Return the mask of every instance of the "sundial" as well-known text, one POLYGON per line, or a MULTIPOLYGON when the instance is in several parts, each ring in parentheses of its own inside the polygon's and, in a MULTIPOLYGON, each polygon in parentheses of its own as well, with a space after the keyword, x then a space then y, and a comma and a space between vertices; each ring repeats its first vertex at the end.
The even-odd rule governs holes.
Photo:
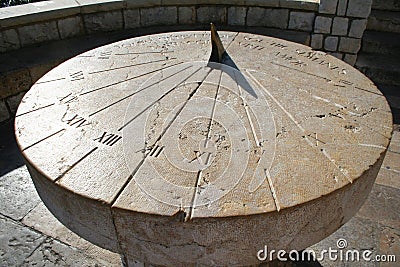
POLYGON ((37 81, 23 99, 16 116, 15 127, 18 142, 35 185, 44 203, 61 222, 84 238, 100 246, 122 254, 131 265, 134 260, 168 266, 187 266, 197 263, 213 266, 240 266, 260 263, 256 255, 266 244, 271 249, 303 249, 328 236, 352 217, 367 197, 381 164, 391 137, 392 119, 389 107, 384 97, 371 81, 349 65, 331 56, 302 45, 270 37, 240 32, 216 32, 212 26, 212 31, 195 31, 164 33, 128 39, 91 50, 62 63, 37 81))

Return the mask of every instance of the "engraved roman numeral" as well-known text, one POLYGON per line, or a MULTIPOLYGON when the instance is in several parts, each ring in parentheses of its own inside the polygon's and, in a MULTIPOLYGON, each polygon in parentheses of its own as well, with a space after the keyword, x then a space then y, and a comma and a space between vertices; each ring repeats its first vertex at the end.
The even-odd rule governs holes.
POLYGON ((112 51, 104 51, 106 52, 101 52, 98 58, 99 59, 109 59, 111 54, 112 54, 112 51))
POLYGON ((122 139, 122 136, 120 136, 116 134, 108 133, 105 130, 102 135, 99 137, 93 140, 109 146, 112 146, 120 140, 122 139))
POLYGON ((89 125, 90 124, 85 118, 78 116, 80 115, 75 114, 72 118, 64 121, 65 122, 69 125, 77 128, 89 125))
POLYGON ((261 50, 265 48, 266 47, 264 47, 260 45, 247 43, 239 42, 239 46, 255 50, 261 50))
POLYGON ((149 154, 150 157, 158 157, 160 155, 164 148, 164 146, 161 146, 155 145, 151 150, 149 154))
POLYGON ((271 46, 279 48, 283 48, 282 49, 287 47, 288 46, 279 43, 273 42, 269 44, 271 45, 271 46))
POLYGON ((339 80, 339 82, 344 84, 347 85, 351 85, 349 86, 354 85, 354 83, 346 80, 341 80, 343 79, 339 80))
POLYGON ((70 73, 70 80, 73 81, 80 80, 84 79, 84 76, 83 71, 76 71, 78 72, 70 73))

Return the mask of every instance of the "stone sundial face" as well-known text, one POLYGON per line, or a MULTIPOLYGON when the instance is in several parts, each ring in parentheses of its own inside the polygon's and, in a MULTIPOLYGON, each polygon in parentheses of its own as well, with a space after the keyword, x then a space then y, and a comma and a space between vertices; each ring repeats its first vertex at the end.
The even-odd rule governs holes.
MULTIPOLYGON (((223 62, 210 62, 211 44, 210 32, 175 32, 128 39, 92 50, 72 58, 43 76, 24 97, 16 118, 16 136, 38 189, 47 183, 60 194, 73 193, 71 209, 60 215, 72 214, 75 201, 88 200, 95 216, 104 217, 103 235, 114 241, 111 219, 118 222, 115 216, 119 211, 168 216, 182 215, 181 220, 186 221, 202 218, 240 217, 257 214, 268 214, 294 207, 304 207, 305 203, 316 203, 325 196, 348 192, 351 185, 358 185, 357 190, 368 186, 390 140, 392 125, 390 110, 383 96, 367 78, 350 66, 322 52, 314 51, 305 46, 269 37, 245 33, 221 32, 220 37, 226 52, 217 54, 223 62)), ((352 192, 335 202, 345 214, 351 214, 365 194, 352 192)), ((49 196, 53 204, 62 203, 56 196, 49 196)), ((80 225, 91 224, 88 219, 80 218, 80 225)), ((100 245, 111 247, 97 240, 100 245)), ((93 230, 98 226, 87 226, 93 230)))

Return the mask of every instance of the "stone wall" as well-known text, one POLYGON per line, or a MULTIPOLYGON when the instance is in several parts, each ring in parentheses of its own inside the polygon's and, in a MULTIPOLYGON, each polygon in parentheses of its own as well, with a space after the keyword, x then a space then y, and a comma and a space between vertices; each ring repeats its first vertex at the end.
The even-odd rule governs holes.
MULTIPOLYGON (((265 29, 271 29, 279 32, 298 33, 305 37, 300 42, 317 50, 325 51, 349 63, 354 66, 361 43, 361 40, 371 8, 372 0, 233 0, 97 0, 53 0, 0 9, 0 56, 9 54, 13 50, 17 50, 59 40, 67 40, 75 37, 93 34, 100 32, 125 31, 157 26, 163 26, 186 25, 190 27, 206 26, 213 22, 220 27, 229 27, 261 34, 266 34, 265 29)), ((12 117, 21 98, 34 82, 51 67, 65 58, 55 59, 51 62, 36 64, 36 58, 32 58, 28 65, 19 63, 16 68, 8 67, 8 62, 0 62, 0 122, 12 117)))

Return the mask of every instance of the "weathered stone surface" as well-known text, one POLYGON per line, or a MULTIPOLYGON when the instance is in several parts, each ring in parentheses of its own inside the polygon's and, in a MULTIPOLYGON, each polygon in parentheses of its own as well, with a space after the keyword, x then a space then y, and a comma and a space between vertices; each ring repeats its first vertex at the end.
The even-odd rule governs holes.
POLYGON ((76 17, 71 17, 63 19, 58 20, 57 23, 61 39, 68 38, 80 35, 82 35, 84 32, 83 24, 82 19, 80 16, 74 16, 76 17))
MULTIPOLYGON (((120 255, 98 247, 83 239, 68 229, 57 220, 50 212, 42 202, 30 212, 26 215, 22 221, 22 223, 34 229, 82 251, 85 255, 80 257, 85 258, 88 255, 95 259, 103 266, 120 266, 120 255)), ((69 247, 66 251, 69 252, 69 247)))
POLYGON ((349 33, 349 37, 362 38, 364 32, 366 28, 367 22, 367 20, 365 19, 358 20, 356 19, 351 22, 351 24, 349 33))
POLYGON ((172 25, 177 23, 177 8, 175 7, 155 7, 153 8, 148 8, 140 9, 141 17, 141 25, 143 26, 164 25, 172 25))
POLYGON ((10 118, 10 116, 7 106, 6 108, 6 104, 4 100, 2 98, 0 101, 0 122, 2 122, 10 118))
POLYGON ((358 53, 359 50, 361 46, 361 39, 345 37, 340 37, 339 50, 339 51, 349 53, 358 53))
POLYGON ((32 183, 28 172, 25 166, 14 170, 7 174, 3 176, 0 180, 0 195, 1 199, 8 199, 11 201, 2 201, 0 204, 0 213, 16 220, 20 220, 30 211, 37 205, 40 203, 40 199, 37 194, 35 188, 32 183), (14 196, 18 195, 18 197, 14 196))
POLYGON ((388 105, 371 81, 350 66, 322 52, 279 39, 247 33, 219 32, 230 58, 240 71, 207 62, 211 54, 210 33, 197 31, 160 34, 126 40, 89 51, 64 63, 41 78, 27 94, 18 110, 16 122, 16 135, 36 187, 44 202, 60 221, 80 235, 96 244, 114 251, 122 250, 127 259, 168 266, 187 266, 194 263, 222 266, 259 264, 254 253, 264 246, 267 240, 272 249, 302 249, 332 233, 355 214, 372 188, 391 135, 391 118, 388 105), (364 90, 356 90, 353 83, 364 90))
POLYGON ((26 92, 21 92, 16 95, 8 97, 6 100, 7 103, 9 107, 12 114, 16 114, 15 113, 17 109, 17 108, 26 92))
POLYGON ((289 29, 293 29, 305 31, 310 31, 312 30, 315 16, 315 14, 310 12, 302 12, 292 11, 291 13, 290 11, 289 29))
POLYGON ((327 52, 328 54, 341 60, 343 59, 343 53, 335 52, 327 52))
POLYGON ((337 13, 335 13, 339 16, 345 16, 346 14, 347 8, 347 4, 348 0, 338 0, 337 13))
MULTIPOLYGON (((9 219, 1 215, 0 216, 0 249, 1 253, 0 258, 0 266, 18 266, 23 263, 26 257, 33 253, 38 246, 43 242, 45 238, 40 234, 31 230, 28 228, 16 223, 9 219)), ((3 197, 2 200, 6 200, 3 197)))
POLYGON ((324 45, 325 50, 330 51, 335 51, 337 50, 339 38, 334 36, 329 36, 325 38, 324 45))
POLYGON ((47 41, 55 40, 59 39, 59 36, 57 26, 55 21, 51 21, 49 22, 41 23, 37 24, 29 25, 18 28, 19 36, 21 41, 21 45, 24 46, 47 41))
POLYGON ((360 210, 357 215, 357 216, 375 221, 380 223, 380 224, 395 228, 396 229, 400 229, 400 212, 394 212, 400 210, 400 196, 398 193, 398 189, 382 185, 375 184, 366 202, 360 210))
POLYGON ((194 24, 196 21, 196 11, 194 7, 180 7, 178 8, 179 24, 194 24))
POLYGON ((369 15, 371 11, 372 0, 349 0, 346 14, 347 16, 363 18, 367 18, 369 15))
POLYGON ((320 3, 319 9, 319 13, 326 14, 335 14, 338 0, 321 0, 320 3))
POLYGON ((152 7, 161 5, 161 0, 125 0, 126 2, 127 8, 135 8, 148 7, 152 7))
MULTIPOLYGON (((279 7, 284 8, 288 8, 292 9, 303 10, 318 11, 319 5, 319 0, 305 0, 307 1, 301 0, 280 0, 279 3, 279 7)), ((259 1, 262 2, 266 2, 264 1, 259 1)))
POLYGON ((24 261, 20 266, 82 266, 86 267, 93 266, 105 266, 101 262, 96 259, 89 257, 82 252, 74 248, 61 243, 58 241, 51 238, 46 238, 45 242, 42 244, 30 255, 24 261))
POLYGON ((314 49, 321 49, 323 46, 323 35, 321 34, 312 34, 311 39, 311 47, 314 49))
POLYGON ((110 12, 105 12, 89 14, 86 14, 83 16, 85 29, 89 33, 91 33, 99 31, 111 31, 121 29, 123 28, 123 24, 122 11, 114 11, 110 12))
POLYGON ((208 6, 206 7, 201 7, 197 8, 197 22, 203 24, 208 24, 212 22, 218 25, 219 24, 226 24, 227 18, 226 20, 227 15, 226 12, 227 14, 226 8, 222 6, 208 6))
POLYGON ((286 9, 271 9, 255 7, 249 7, 247 18, 247 26, 263 26, 268 27, 279 28, 283 29, 287 28, 288 22, 289 11, 286 9))
POLYGON ((355 65, 357 59, 357 55, 353 54, 345 54, 344 59, 345 62, 353 66, 354 66, 354 63, 355 65))
POLYGON ((17 32, 15 29, 8 29, 10 30, 5 30, 1 31, 0 36, 0 52, 4 52, 8 50, 12 50, 20 48, 20 43, 17 32))
POLYGON ((22 91, 25 91, 29 89, 32 84, 30 74, 28 69, 19 69, 21 70, 6 72, 8 73, 3 73, 0 77, 0 99, 3 99, 9 96, 14 95, 22 91))
POLYGON ((228 25, 240 25, 244 26, 246 23, 245 23, 247 8, 245 7, 229 7, 228 10, 228 25))
POLYGON ((317 16, 315 20, 315 24, 314 31, 316 33, 330 33, 331 30, 332 18, 323 16, 317 16))
POLYGON ((140 27, 140 13, 139 9, 125 9, 127 10, 123 10, 125 27, 127 29, 136 28, 140 27))
POLYGON ((348 26, 349 22, 348 18, 339 17, 335 17, 333 20, 332 29, 332 35, 346 36, 348 31, 348 26))

